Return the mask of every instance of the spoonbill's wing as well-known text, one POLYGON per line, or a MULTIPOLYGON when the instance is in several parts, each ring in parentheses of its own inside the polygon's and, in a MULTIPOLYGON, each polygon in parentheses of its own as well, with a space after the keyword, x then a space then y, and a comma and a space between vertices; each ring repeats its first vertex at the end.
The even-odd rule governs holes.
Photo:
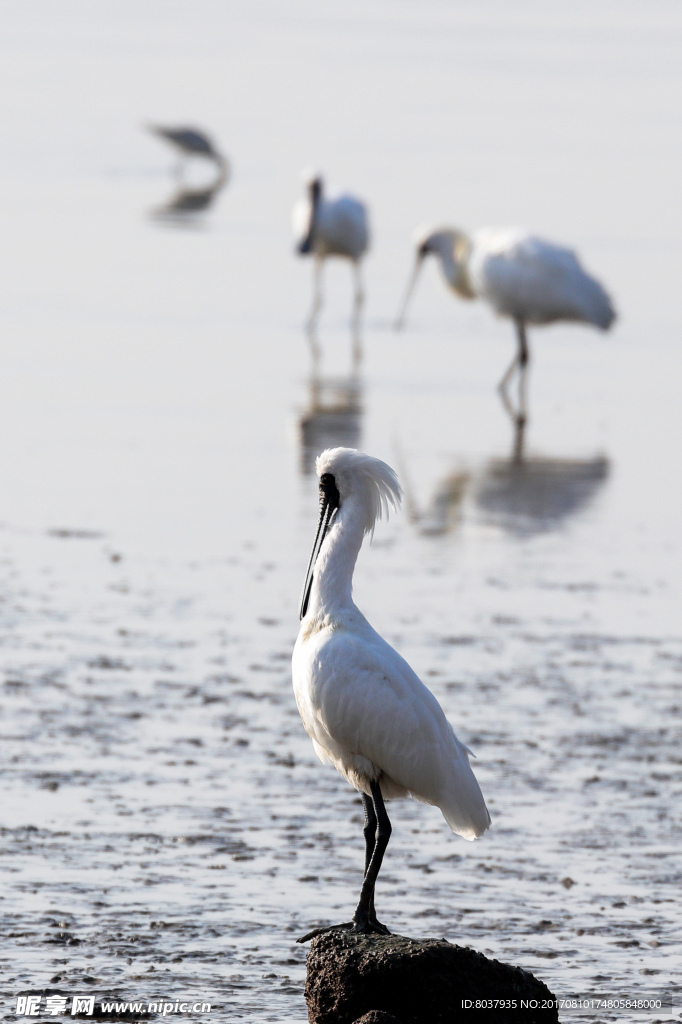
POLYGON ((369 219, 366 207, 360 200, 351 195, 343 194, 336 197, 325 198, 319 205, 316 227, 328 253, 347 256, 353 259, 359 259, 369 247, 370 240, 369 219))
POLYGON ((468 264, 475 290, 490 303, 498 314, 522 319, 529 323, 546 323, 558 320, 571 320, 589 322, 605 330, 613 322, 615 315, 610 298, 599 282, 585 272, 574 252, 518 230, 488 230, 476 234, 468 264))
POLYGON ((307 675, 304 687, 309 703, 306 714, 301 710, 308 731, 325 756, 344 774, 354 754, 366 758, 387 776, 387 795, 391 795, 391 782, 420 800, 439 806, 452 830, 470 840, 480 835, 488 828, 490 820, 480 789, 470 766, 467 748, 457 739, 436 698, 419 679, 404 659, 367 625, 366 631, 332 630, 327 639, 300 662, 294 661, 294 673, 307 675))

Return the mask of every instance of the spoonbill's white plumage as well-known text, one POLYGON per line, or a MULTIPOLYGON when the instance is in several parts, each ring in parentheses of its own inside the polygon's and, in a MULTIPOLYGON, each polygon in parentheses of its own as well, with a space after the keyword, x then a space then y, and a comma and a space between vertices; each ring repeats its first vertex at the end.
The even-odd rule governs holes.
POLYGON ((362 201, 351 195, 346 194, 325 196, 322 176, 312 175, 306 181, 306 196, 295 204, 292 214, 292 223, 297 252, 301 255, 312 255, 314 259, 314 289, 313 302, 307 323, 308 331, 314 331, 323 300, 322 291, 322 267, 325 259, 334 256, 349 259, 354 267, 355 291, 353 320, 356 328, 364 298, 361 271, 361 262, 368 249, 370 240, 369 218, 366 207, 362 201))
POLYGON ((457 738, 437 700, 398 653, 370 625, 352 601, 352 580, 355 563, 365 534, 373 531, 376 521, 399 504, 403 492, 391 467, 354 449, 334 448, 320 454, 316 466, 320 481, 320 519, 302 595, 300 631, 293 654, 293 686, 301 718, 321 761, 332 763, 362 796, 365 811, 365 873, 359 902, 352 921, 342 926, 364 932, 387 931, 376 919, 373 902, 375 883, 391 830, 383 799, 411 797, 439 807, 452 830, 470 841, 488 829, 491 819, 469 762, 469 751, 457 738))
POLYGON ((430 253, 438 258, 447 284, 463 299, 484 299, 499 316, 512 318, 516 326, 518 351, 499 384, 504 396, 508 384, 518 367, 521 377, 521 416, 525 416, 525 372, 530 359, 525 326, 546 324, 558 321, 583 322, 607 331, 616 316, 610 297, 600 283, 583 269, 575 253, 568 249, 536 237, 521 229, 482 229, 469 238, 464 232, 451 228, 421 230, 416 237, 416 263, 401 310, 396 321, 396 328, 403 326, 407 306, 424 259, 430 253))

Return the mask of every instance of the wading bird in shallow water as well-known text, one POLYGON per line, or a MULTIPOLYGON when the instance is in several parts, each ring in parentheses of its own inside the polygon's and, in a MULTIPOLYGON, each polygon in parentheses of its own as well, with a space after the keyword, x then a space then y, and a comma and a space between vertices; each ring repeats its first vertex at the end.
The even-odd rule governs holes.
POLYGON ((323 178, 317 174, 306 179, 306 197, 295 204, 292 214, 292 222, 297 252, 301 255, 312 255, 314 259, 314 287, 313 302, 306 326, 310 334, 314 333, 323 301, 322 290, 322 271, 324 259, 331 256, 344 257, 351 261, 354 269, 355 287, 353 322, 354 332, 358 331, 360 314, 364 299, 361 271, 361 261, 369 246, 370 237, 368 213, 364 204, 353 196, 344 194, 333 197, 325 197, 323 178))
POLYGON ((372 533, 377 520, 399 505, 402 492, 394 471, 383 462, 350 448, 327 449, 317 459, 321 513, 303 590, 300 611, 301 625, 293 656, 293 683, 297 704, 306 730, 321 761, 331 763, 361 795, 365 814, 365 870, 359 901, 351 922, 310 931, 300 942, 331 929, 352 929, 358 932, 389 934, 388 929, 378 921, 374 908, 375 884, 392 829, 383 799, 411 797, 439 807, 452 830, 470 841, 484 834, 491 820, 469 761, 470 751, 457 738, 437 700, 398 653, 371 626, 352 601, 352 572, 365 534, 372 533))
POLYGON ((226 159, 216 148, 213 142, 206 133, 198 129, 190 127, 167 127, 151 124, 146 127, 152 133, 163 139, 176 149, 182 157, 197 156, 205 157, 214 161, 225 176, 228 171, 228 163, 226 159))
POLYGON ((448 286, 463 299, 483 298, 499 316, 511 318, 515 322, 518 350, 498 386, 505 405, 514 418, 524 422, 526 417, 526 380, 529 358, 526 327, 560 321, 584 322, 606 331, 615 320, 615 312, 609 296, 599 282, 585 272, 574 252, 531 235, 520 229, 482 229, 470 237, 456 229, 421 230, 416 237, 416 264, 395 326, 398 330, 404 325, 407 306, 424 259, 429 254, 437 255, 448 286), (519 374, 519 400, 516 412, 508 399, 507 388, 517 369, 519 374))

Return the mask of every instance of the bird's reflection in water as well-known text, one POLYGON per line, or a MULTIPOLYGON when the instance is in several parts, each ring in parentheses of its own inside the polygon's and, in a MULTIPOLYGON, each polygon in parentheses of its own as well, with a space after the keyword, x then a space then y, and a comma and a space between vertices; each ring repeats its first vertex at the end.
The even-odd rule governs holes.
POLYGON ((362 417, 363 413, 362 403, 363 389, 356 362, 349 377, 320 377, 316 360, 308 385, 308 403, 298 420, 302 472, 307 476, 315 471, 315 461, 320 452, 331 447, 342 447, 357 448, 361 446, 362 417))
POLYGON ((607 480, 610 469, 609 459, 602 455, 587 459, 558 458, 526 455, 524 451, 525 423, 518 419, 515 425, 513 451, 510 459, 491 459, 476 480, 475 501, 478 509, 484 513, 487 520, 503 527, 508 532, 521 537, 558 529, 567 519, 583 510, 607 480))
POLYGON ((559 529, 565 521, 585 508, 609 477, 610 464, 605 455, 582 459, 530 456, 524 453, 525 424, 518 419, 514 426, 513 450, 510 458, 489 460, 481 469, 470 472, 462 467, 453 470, 438 482, 429 503, 423 509, 416 501, 407 470, 401 460, 400 474, 405 486, 407 512, 411 523, 424 535, 436 537, 454 532, 464 516, 465 510, 472 500, 477 518, 501 527, 510 534, 521 537, 559 529))
POLYGON ((406 512, 409 522, 416 527, 422 535, 435 537, 442 536, 454 531, 460 522, 462 514, 462 505, 470 483, 471 477, 469 472, 463 468, 453 470, 437 483, 430 501, 423 509, 417 501, 404 460, 398 455, 399 474, 404 486, 406 512))
POLYGON ((186 226, 191 224, 198 214, 203 213, 211 207, 229 180, 229 171, 227 164, 219 169, 218 176, 209 183, 198 186, 189 184, 181 180, 169 198, 166 202, 150 211, 150 216, 154 219, 186 226))
MULTIPOLYGON (((363 337, 359 317, 355 316, 351 322, 350 334, 352 361, 352 373, 357 376, 364 352, 363 345, 363 337)), ((306 326, 305 336, 311 353, 313 375, 319 374, 319 368, 323 354, 323 349, 315 326, 306 326)))

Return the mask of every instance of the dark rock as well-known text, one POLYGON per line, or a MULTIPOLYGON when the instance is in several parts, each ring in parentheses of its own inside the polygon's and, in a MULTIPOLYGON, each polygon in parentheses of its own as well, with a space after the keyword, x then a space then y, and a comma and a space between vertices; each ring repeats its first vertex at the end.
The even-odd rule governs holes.
MULTIPOLYGON (((381 1013, 390 1015, 400 1024, 460 1024, 464 1021, 480 1024, 482 1008, 487 1024, 547 1024, 558 1021, 556 1000, 546 985, 524 970, 501 963, 471 949, 435 939, 415 940, 400 936, 361 935, 350 931, 334 931, 318 936, 312 941, 307 959, 306 999, 310 1024, 370 1024, 364 1015, 381 1013)), ((389 1024, 387 1017, 374 1017, 374 1024, 389 1024)))
POLYGON ((357 1024, 401 1024, 401 1022, 393 1015, 380 1010, 373 1010, 363 1016, 354 1023, 357 1024))

